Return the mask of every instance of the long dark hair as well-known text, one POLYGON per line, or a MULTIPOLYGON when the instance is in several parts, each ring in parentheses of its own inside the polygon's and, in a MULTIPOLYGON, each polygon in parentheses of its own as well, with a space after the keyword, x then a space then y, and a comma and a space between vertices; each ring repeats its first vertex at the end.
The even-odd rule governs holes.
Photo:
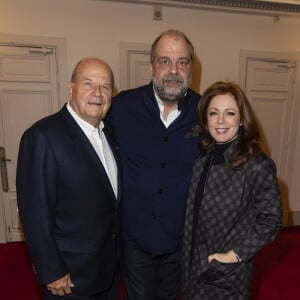
POLYGON ((256 156, 262 151, 260 139, 260 134, 254 114, 250 104, 243 90, 236 84, 232 82, 228 82, 218 81, 207 88, 201 98, 198 109, 199 124, 203 138, 200 147, 201 152, 204 156, 215 142, 215 141, 208 131, 207 120, 207 113, 208 107, 212 99, 216 96, 229 94, 233 96, 239 110, 240 116, 239 142, 234 153, 228 162, 229 167, 233 169, 237 168, 246 162, 251 156, 256 156))

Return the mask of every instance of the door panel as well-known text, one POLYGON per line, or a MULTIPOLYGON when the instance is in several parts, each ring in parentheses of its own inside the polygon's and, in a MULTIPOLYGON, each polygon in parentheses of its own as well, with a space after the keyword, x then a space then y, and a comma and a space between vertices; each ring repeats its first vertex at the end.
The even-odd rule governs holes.
POLYGON ((42 57, 27 57, 22 55, 21 57, 11 56, 7 56, 3 55, 1 58, 1 66, 0 79, 1 81, 24 82, 37 82, 35 81, 44 82, 49 82, 50 80, 49 75, 50 77, 49 66, 49 60, 42 57))
POLYGON ((247 68, 247 82, 251 87, 254 91, 267 92, 273 92, 277 91, 281 93, 287 93, 289 92, 291 80, 293 79, 294 73, 290 71, 295 67, 292 64, 274 61, 270 62, 259 61, 255 60, 249 60, 247 68))
POLYGON ((298 56, 292 54, 266 53, 247 51, 241 51, 239 79, 250 101, 258 119, 260 126, 265 150, 275 161, 277 168, 278 181, 280 186, 283 209, 284 221, 284 225, 293 224, 292 216, 290 212, 289 186, 290 182, 290 171, 293 163, 292 158, 295 145, 294 137, 295 133, 295 124, 296 96, 295 92, 297 87, 296 80, 296 74, 298 56))
POLYGON ((289 150, 289 133, 291 117, 291 113, 293 108, 292 93, 294 85, 295 70, 295 66, 294 62, 282 61, 274 61, 249 59, 247 63, 246 80, 246 93, 251 103, 260 124, 264 142, 264 147, 267 153, 269 153, 276 163, 279 177, 285 179, 287 163, 287 154, 289 150))
POLYGON ((120 89, 123 90, 134 88, 150 83, 151 79, 150 60, 150 52, 151 44, 138 43, 132 42, 120 42, 120 89))
POLYGON ((129 58, 129 73, 130 75, 129 80, 130 78, 129 86, 130 88, 134 88, 148 84, 151 80, 150 63, 150 55, 148 54, 134 53, 130 53, 129 58))
POLYGON ((3 199, 5 220, 7 231, 7 241, 14 241, 23 240, 23 235, 17 209, 16 188, 15 183, 18 149, 21 136, 25 129, 29 127, 37 120, 58 110, 58 89, 56 76, 57 72, 56 65, 55 52, 50 49, 43 51, 32 50, 32 48, 13 46, 0 46, 0 114, 1 118, 0 131, 0 146, 5 149, 7 174, 2 174, 2 176, 7 176, 8 187, 8 191, 1 189, 1 198, 3 199))

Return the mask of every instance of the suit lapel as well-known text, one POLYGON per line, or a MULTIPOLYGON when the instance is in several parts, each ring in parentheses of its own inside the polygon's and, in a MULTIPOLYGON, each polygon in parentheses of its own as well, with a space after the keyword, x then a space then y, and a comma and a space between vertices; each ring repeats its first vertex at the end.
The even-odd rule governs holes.
MULTIPOLYGON (((65 105, 61 111, 64 120, 74 141, 74 146, 77 150, 81 152, 83 157, 84 157, 88 160, 92 160, 93 164, 100 174, 102 182, 105 186, 110 192, 113 196, 115 198, 114 192, 109 179, 107 175, 106 171, 102 163, 92 145, 87 137, 80 127, 68 111, 65 105)), ((113 153, 115 157, 115 152, 113 152, 113 153)), ((109 141, 110 145, 111 147, 111 143, 109 141)))
POLYGON ((121 164, 119 158, 118 149, 115 140, 115 138, 113 130, 109 123, 108 123, 104 121, 104 127, 103 131, 111 149, 117 166, 117 171, 118 191, 118 199, 119 201, 122 190, 121 192, 121 164))

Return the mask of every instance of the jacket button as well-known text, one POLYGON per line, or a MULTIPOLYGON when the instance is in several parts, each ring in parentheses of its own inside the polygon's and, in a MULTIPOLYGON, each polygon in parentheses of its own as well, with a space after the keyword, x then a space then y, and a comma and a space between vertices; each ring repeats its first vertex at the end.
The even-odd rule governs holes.
POLYGON ((164 191, 163 187, 162 189, 161 187, 158 191, 159 194, 162 194, 164 191))

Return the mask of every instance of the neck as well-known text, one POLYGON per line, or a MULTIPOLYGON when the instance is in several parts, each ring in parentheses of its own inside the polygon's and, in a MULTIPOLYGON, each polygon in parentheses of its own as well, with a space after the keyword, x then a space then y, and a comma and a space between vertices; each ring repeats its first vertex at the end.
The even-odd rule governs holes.
POLYGON ((236 135, 232 138, 231 139, 224 142, 216 142, 216 144, 221 144, 219 145, 223 144, 227 144, 235 140, 238 136, 238 134, 236 135))
POLYGON ((176 103, 172 102, 173 103, 169 102, 163 102, 164 109, 163 112, 163 118, 166 120, 169 114, 177 108, 177 101, 176 103))

